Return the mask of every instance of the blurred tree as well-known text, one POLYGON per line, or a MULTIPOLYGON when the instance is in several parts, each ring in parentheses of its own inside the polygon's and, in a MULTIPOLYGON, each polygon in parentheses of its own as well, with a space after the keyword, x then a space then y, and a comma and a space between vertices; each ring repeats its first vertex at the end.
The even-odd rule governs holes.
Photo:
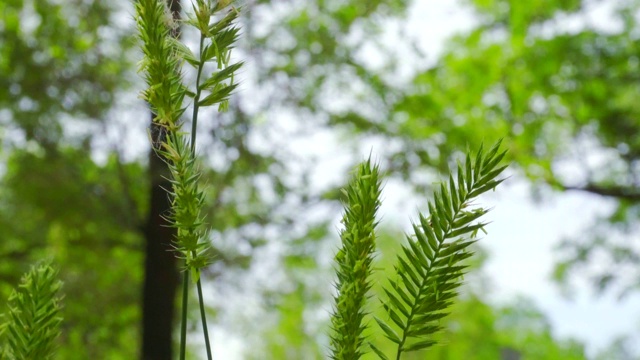
MULTIPOLYGON (((71 0, 63 5, 57 2, 40 0, 31 1, 9 0, 0 4, 3 25, 0 29, 0 75, 0 105, 3 109, 0 120, 4 128, 2 139, 4 145, 24 145, 24 141, 36 143, 45 150, 51 150, 62 138, 66 129, 58 117, 63 114, 94 124, 104 120, 104 114, 113 104, 115 91, 128 84, 124 75, 131 65, 126 56, 131 44, 122 40, 127 36, 125 29, 112 28, 112 16, 123 10, 115 3, 71 0)), ((73 140, 80 142, 88 137, 94 128, 88 128, 79 136, 73 140)))
POLYGON ((574 340, 559 339, 553 335, 550 324, 542 313, 529 300, 521 299, 508 306, 492 307, 475 295, 463 297, 453 310, 452 317, 446 324, 446 332, 442 335, 445 346, 436 347, 428 353, 429 358, 438 359, 495 359, 508 360, 559 359, 586 360, 584 345, 574 340))

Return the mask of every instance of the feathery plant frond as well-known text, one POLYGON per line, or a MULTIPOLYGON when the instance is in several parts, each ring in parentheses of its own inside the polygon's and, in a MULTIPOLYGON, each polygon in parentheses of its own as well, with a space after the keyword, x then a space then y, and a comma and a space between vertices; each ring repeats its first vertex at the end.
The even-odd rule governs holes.
POLYGON ((148 87, 141 96, 148 101, 155 115, 153 121, 168 132, 157 152, 163 156, 169 167, 171 175, 171 188, 168 192, 171 199, 172 210, 169 220, 177 229, 176 249, 185 260, 186 268, 184 275, 180 358, 184 360, 186 339, 186 315, 189 272, 197 286, 204 335, 208 358, 212 359, 200 281, 200 269, 210 263, 208 242, 201 212, 204 200, 204 193, 198 183, 200 172, 196 165, 196 139, 199 108, 218 104, 218 111, 225 111, 228 105, 228 98, 237 85, 234 81, 234 74, 243 63, 230 64, 230 53, 240 31, 233 25, 239 13, 229 0, 197 0, 192 3, 193 14, 189 14, 184 24, 195 27, 200 33, 198 56, 177 39, 171 36, 174 24, 164 0, 139 0, 136 4, 136 20, 144 56, 139 69, 144 72, 148 87), (187 108, 182 106, 185 97, 193 98, 192 126, 190 136, 182 130, 182 116, 187 108), (193 91, 183 84, 181 70, 184 63, 191 65, 197 72, 195 87, 193 91), (206 63, 214 63, 216 69, 210 76, 203 78, 206 63), (222 16, 216 16, 225 9, 229 10, 222 16))
POLYGON ((0 329, 0 333, 6 341, 6 348, 0 353, 3 359, 15 360, 32 359, 52 359, 54 355, 55 341, 60 333, 59 325, 62 319, 59 315, 61 307, 61 298, 59 294, 62 284, 57 278, 57 272, 50 264, 43 264, 32 267, 30 271, 24 275, 19 285, 11 294, 8 301, 9 309, 6 322, 0 329))
POLYGON ((138 36, 141 41, 141 46, 144 56, 139 65, 139 71, 144 73, 148 88, 141 93, 141 97, 149 103, 154 114, 154 121, 171 132, 179 131, 181 117, 186 109, 181 105, 187 92, 182 82, 180 58, 176 54, 173 38, 170 33, 172 28, 172 18, 164 1, 158 0, 138 0, 135 5, 136 13, 135 17, 138 29, 138 36))
POLYGON ((335 299, 334 312, 331 319, 333 333, 331 339, 332 359, 347 360, 355 360, 361 356, 364 339, 362 334, 366 326, 363 319, 366 314, 364 308, 368 292, 371 286, 370 279, 375 241, 376 213, 380 205, 381 185, 378 166, 371 166, 371 159, 360 164, 344 193, 346 197, 345 210, 342 221, 344 228, 340 234, 342 245, 335 257, 337 278, 336 286, 338 293, 335 299))
MULTIPOLYGON (((378 318, 376 320, 387 338, 397 344, 396 359, 400 360, 402 353, 424 349, 437 343, 431 336, 440 330, 439 320, 446 316, 459 287, 462 283, 462 277, 467 266, 462 261, 473 254, 467 247, 474 243, 478 230, 484 231, 485 223, 476 221, 489 210, 473 206, 472 202, 476 197, 494 188, 503 181, 495 179, 507 167, 499 165, 507 151, 499 151, 500 141, 485 154, 481 145, 473 161, 468 153, 465 166, 458 164, 457 182, 451 174, 448 183, 442 183, 439 190, 434 195, 434 200, 428 203, 429 216, 419 215, 419 223, 413 225, 414 235, 407 237, 407 245, 403 246, 395 267, 398 278, 394 280, 384 289, 388 299, 382 301, 383 307, 392 322, 388 323, 378 318)), ((382 359, 389 358, 372 343, 371 348, 382 359)))

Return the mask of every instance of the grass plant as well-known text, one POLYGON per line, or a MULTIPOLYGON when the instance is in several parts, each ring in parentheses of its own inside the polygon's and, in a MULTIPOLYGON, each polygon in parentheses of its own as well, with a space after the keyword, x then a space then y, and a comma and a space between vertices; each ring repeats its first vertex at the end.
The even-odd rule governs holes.
POLYGON ((148 87, 142 94, 155 114, 153 121, 166 131, 166 136, 158 150, 166 161, 171 173, 172 188, 167 190, 171 200, 172 213, 169 220, 178 229, 174 248, 184 261, 180 360, 186 359, 186 323, 189 277, 196 283, 207 356, 211 360, 212 356, 203 300, 200 270, 211 262, 209 249, 208 232, 201 214, 205 196, 199 180, 201 171, 197 168, 196 147, 198 116, 201 108, 218 104, 219 111, 224 111, 228 105, 228 97, 237 85, 233 81, 234 73, 242 63, 229 64, 230 52, 238 34, 238 28, 233 25, 239 11, 227 2, 213 2, 206 0, 197 0, 192 3, 192 12, 184 23, 179 25, 194 27, 200 33, 197 55, 172 35, 172 19, 164 1, 152 0, 141 0, 136 3, 136 20, 144 55, 140 69, 144 74, 148 87), (193 89, 183 83, 182 69, 183 64, 191 65, 197 73, 196 82, 193 89), (191 132, 185 132, 183 116, 188 107, 184 103, 185 98, 192 98, 191 132), (215 69, 208 77, 204 74, 207 64, 213 64, 215 69))

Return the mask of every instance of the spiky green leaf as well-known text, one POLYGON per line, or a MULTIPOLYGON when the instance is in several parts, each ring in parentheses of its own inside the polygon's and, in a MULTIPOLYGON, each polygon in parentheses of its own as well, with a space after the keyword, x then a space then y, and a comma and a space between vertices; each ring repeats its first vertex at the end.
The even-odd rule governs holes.
POLYGON ((440 329, 438 321, 445 316, 462 282, 462 276, 468 266, 463 261, 474 254, 467 248, 476 241, 472 239, 478 230, 483 230, 486 223, 476 221, 489 210, 471 206, 475 197, 498 185, 502 180, 495 179, 506 167, 498 167, 499 161, 504 155, 495 145, 487 153, 481 147, 473 158, 467 152, 465 165, 457 164, 458 173, 456 177, 449 175, 447 184, 442 183, 433 200, 427 203, 429 215, 419 214, 419 224, 413 224, 414 235, 407 237, 408 246, 403 246, 395 267, 399 279, 389 281, 390 285, 384 288, 386 299, 382 300, 383 306, 391 321, 390 325, 376 318, 377 322, 386 336, 397 345, 396 359, 404 352, 424 349, 437 343, 431 336, 440 329))

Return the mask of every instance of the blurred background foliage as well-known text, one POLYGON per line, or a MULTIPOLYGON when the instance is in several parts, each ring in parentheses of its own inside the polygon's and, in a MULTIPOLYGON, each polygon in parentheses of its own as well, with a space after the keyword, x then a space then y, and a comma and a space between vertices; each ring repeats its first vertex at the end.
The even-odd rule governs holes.
MULTIPOLYGON (((331 288, 329 271, 339 210, 337 189, 347 174, 334 181, 318 182, 312 159, 291 146, 295 138, 328 132, 341 139, 339 145, 356 161, 372 139, 385 145, 374 149, 389 177, 399 179, 421 195, 460 155, 461 150, 504 137, 516 177, 533 183, 535 197, 543 202, 558 191, 579 191, 610 199, 616 206, 611 213, 560 245, 555 277, 563 287, 585 277, 599 290, 625 295, 640 287, 640 247, 637 240, 640 211, 640 31, 637 0, 561 1, 467 0, 462 5, 474 12, 477 22, 472 29, 450 39, 436 62, 427 62, 415 46, 421 34, 401 33, 390 43, 385 33, 407 19, 415 4, 407 0, 352 0, 268 1, 256 0, 243 3, 242 38, 235 55, 248 63, 238 76, 244 81, 227 114, 208 116, 199 148, 210 193, 212 237, 220 260, 207 271, 214 321, 247 338, 248 359, 320 359, 326 350, 326 314, 331 288), (234 296, 238 304, 253 304, 257 308, 237 318, 222 312, 234 296), (606 24, 593 20, 592 12, 607 9, 606 24), (254 315, 266 320, 256 326, 254 315)), ((143 223, 150 210, 147 134, 148 114, 135 98, 141 84, 135 72, 137 54, 130 1, 64 0, 7 0, 0 2, 0 296, 4 299, 33 261, 47 256, 60 264, 66 298, 60 359, 132 359, 139 354, 144 248, 143 223)), ((586 359, 583 343, 556 338, 544 314, 525 298, 497 308, 484 297, 486 290, 468 286, 442 337, 451 345, 430 350, 434 359, 586 359)), ((632 359, 623 337, 603 353, 601 359, 632 359)), ((383 252, 399 237, 395 228, 380 235, 383 252)))

